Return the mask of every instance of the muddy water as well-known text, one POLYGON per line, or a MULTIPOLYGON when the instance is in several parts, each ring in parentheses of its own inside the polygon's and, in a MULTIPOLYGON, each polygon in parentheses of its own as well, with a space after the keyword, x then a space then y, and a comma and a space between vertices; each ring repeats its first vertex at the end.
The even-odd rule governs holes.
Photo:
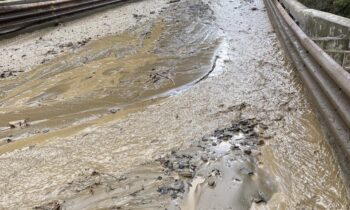
POLYGON ((65 55, 53 62, 21 75, 17 78, 2 81, 0 85, 1 92, 0 103, 0 127, 4 130, 0 132, 0 138, 9 139, 16 142, 7 144, 0 148, 1 153, 6 152, 43 141, 51 136, 65 136, 70 135, 90 125, 114 120, 104 116, 109 114, 136 107, 145 103, 150 104, 151 100, 168 96, 189 86, 207 75, 215 63, 214 53, 219 43, 212 26, 207 26, 201 23, 188 25, 180 24, 170 29, 166 24, 160 20, 134 31, 129 31, 117 36, 108 37, 91 43, 77 53, 65 55), (28 124, 21 128, 10 129, 8 122, 26 120, 28 124), (180 37, 173 36, 172 31, 176 31, 180 37), (185 46, 184 39, 191 44, 185 46), (190 36, 183 33, 191 32, 190 36))
POLYGON ((7 126, 8 121, 27 118, 33 109, 34 114, 28 119, 29 127, 9 130, 17 141, 1 146, 6 153, 0 155, 0 208, 9 209, 51 208, 60 205, 66 209, 164 209, 170 206, 176 209, 212 209, 218 206, 228 209, 348 209, 349 202, 339 170, 312 109, 294 72, 286 63, 261 1, 245 0, 224 0, 203 2, 199 0, 183 0, 169 6, 157 21, 141 25, 117 37, 110 37, 101 41, 102 48, 94 42, 79 53, 82 58, 76 59, 74 54, 42 67, 20 78, 23 83, 17 83, 13 80, 5 80, 2 104, 3 126, 7 126), (259 122, 229 134, 234 139, 226 140, 225 129, 231 129, 234 121, 243 123, 242 119, 259 122), (252 125, 263 125, 264 132, 251 130, 252 125), (159 100, 147 100, 175 93, 179 94, 159 100), (187 84, 195 83, 203 77, 207 78, 187 89, 187 84), (33 94, 21 85, 38 90, 33 94), (53 113, 40 112, 40 107, 46 108, 53 113), (12 118, 24 108, 25 112, 17 118, 12 118), (122 109, 111 115, 110 108, 122 109), (214 68, 214 74, 209 77, 204 76, 214 68), (264 139, 265 146, 259 143, 257 137, 264 139), (37 145, 27 147, 29 139, 37 145), (207 135, 216 137, 203 142, 207 135), (215 50, 220 42, 223 49, 215 50), (51 130, 44 134, 46 126, 51 130), (60 105, 66 109, 62 112, 60 105))
POLYGON ((315 209, 349 209, 349 205, 348 194, 344 182, 342 182, 343 177, 336 161, 333 156, 331 147, 327 142, 327 137, 319 131, 323 129, 319 124, 315 116, 312 112, 306 112, 296 121, 291 118, 291 125, 287 130, 290 136, 288 138, 278 135, 276 135, 280 138, 264 149, 262 160, 267 163, 264 167, 272 171, 281 188, 281 193, 276 193, 276 200, 271 202, 272 208, 287 208, 292 205, 296 205, 298 208, 315 209), (300 141, 301 137, 305 140, 300 141), (272 151, 271 146, 274 148, 272 151))
POLYGON ((270 139, 262 150, 261 163, 260 168, 268 172, 278 184, 277 191, 266 206, 253 205, 252 209, 350 209, 349 195, 344 184, 342 175, 323 130, 315 116, 315 110, 306 99, 305 91, 296 73, 286 60, 282 50, 269 23, 265 21, 266 15, 259 16, 266 12, 263 1, 257 0, 250 1, 220 1, 213 3, 220 27, 226 29, 225 33, 229 40, 229 45, 233 66, 244 72, 236 71, 237 80, 246 80, 238 85, 239 95, 249 104, 254 104, 254 110, 246 111, 243 116, 255 117, 260 115, 269 120, 269 127, 273 130, 269 135, 270 139), (257 43, 271 49, 272 45, 273 50, 264 50, 257 43), (262 30, 266 38, 258 37, 262 30), (230 15, 224 16, 219 14, 227 13, 230 9, 230 15), (256 75, 257 79, 252 79, 251 75, 256 75), (255 83, 250 88, 247 84, 255 83), (255 69, 250 72, 250 68, 255 69))

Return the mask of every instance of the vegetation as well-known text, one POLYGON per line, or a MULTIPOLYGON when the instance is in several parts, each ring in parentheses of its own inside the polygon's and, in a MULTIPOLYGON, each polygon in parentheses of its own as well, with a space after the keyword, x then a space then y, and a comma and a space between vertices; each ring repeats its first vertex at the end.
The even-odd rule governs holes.
POLYGON ((304 5, 315 9, 324 11, 350 18, 350 0, 304 0, 300 0, 300 2, 304 4, 304 5))

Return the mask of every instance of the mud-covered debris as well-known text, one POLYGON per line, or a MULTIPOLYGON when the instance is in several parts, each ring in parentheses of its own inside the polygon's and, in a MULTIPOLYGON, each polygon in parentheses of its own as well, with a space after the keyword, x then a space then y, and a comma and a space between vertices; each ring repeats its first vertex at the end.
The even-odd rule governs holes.
POLYGON ((240 146, 238 145, 233 145, 229 148, 232 150, 240 150, 240 146))
POLYGON ((261 203, 267 203, 267 201, 266 197, 263 192, 259 191, 253 198, 253 202, 258 203, 258 204, 261 203))
POLYGON ((209 157, 208 156, 207 154, 203 154, 201 157, 201 160, 204 162, 208 162, 209 157))
POLYGON ((41 206, 37 206, 32 209, 36 210, 60 210, 62 209, 62 205, 64 202, 62 201, 56 200, 42 205, 41 206))
POLYGON ((22 120, 12 121, 8 123, 9 125, 12 129, 17 128, 24 128, 28 126, 29 126, 29 124, 26 119, 24 119, 22 120))
POLYGON ((173 199, 177 198, 179 193, 184 193, 185 191, 185 185, 183 181, 179 180, 175 180, 175 181, 172 185, 168 186, 159 187, 157 191, 162 195, 170 195, 173 199))
POLYGON ((109 111, 110 113, 114 114, 120 111, 120 108, 114 107, 116 108, 110 108, 109 111))
POLYGON ((188 169, 184 169, 179 171, 178 170, 178 174, 183 177, 188 178, 193 178, 194 172, 192 170, 188 169))
POLYGON ((247 150, 244 150, 244 153, 248 155, 251 155, 252 153, 253 152, 249 149, 245 149, 247 150))
POLYGON ((170 0, 168 3, 170 4, 182 1, 180 0, 170 0))
POLYGON ((245 168, 241 168, 240 171, 243 175, 247 175, 252 176, 254 175, 254 171, 250 169, 245 168))
POLYGON ((48 128, 44 128, 43 130, 42 128, 42 133, 46 133, 50 132, 50 129, 48 128))
MULTIPOLYGON (((226 155, 245 157, 250 156, 249 161, 254 161, 261 153, 258 148, 259 145, 263 145, 265 141, 261 141, 260 135, 264 135, 265 129, 260 129, 260 131, 256 132, 260 126, 265 127, 259 120, 253 119, 244 119, 232 122, 232 124, 228 127, 220 129, 216 129, 212 134, 207 134, 198 140, 194 140, 190 148, 183 150, 173 150, 170 154, 163 158, 158 159, 164 168, 165 176, 173 176, 175 182, 166 186, 159 188, 158 192, 163 195, 165 194, 169 195, 173 198, 177 198, 182 191, 183 190, 188 190, 189 185, 182 186, 179 180, 188 182, 188 180, 201 175, 196 173, 200 170, 204 170, 205 167, 212 167, 211 165, 219 164, 221 158, 226 155), (223 153, 219 152, 224 148, 228 151, 223 153), (181 185, 181 190, 175 187, 181 185), (177 173, 177 177, 173 175, 177 173)), ((214 188, 220 181, 224 175, 225 170, 215 167, 210 169, 209 173, 204 175, 206 178, 206 182, 209 187, 214 188)), ((242 175, 251 176, 255 175, 254 166, 252 170, 249 165, 248 166, 237 169, 242 175)))
POLYGON ((265 144, 265 141, 263 140, 259 140, 257 144, 259 146, 261 146, 265 144))
POLYGON ((6 78, 12 76, 13 76, 13 72, 11 71, 3 71, 5 72, 0 72, 0 78, 6 78))
POLYGON ((207 181, 209 186, 214 187, 215 185, 215 181, 214 177, 209 177, 207 181))
POLYGON ((10 143, 14 140, 12 138, 8 137, 0 139, 0 142, 10 143))

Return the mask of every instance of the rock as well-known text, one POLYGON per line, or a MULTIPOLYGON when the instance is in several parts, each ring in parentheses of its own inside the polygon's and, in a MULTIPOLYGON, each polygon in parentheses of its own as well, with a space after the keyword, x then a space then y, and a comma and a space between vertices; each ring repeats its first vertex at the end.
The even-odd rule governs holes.
POLYGON ((212 187, 214 187, 216 183, 214 178, 213 177, 209 177, 208 180, 208 185, 212 187))
POLYGON ((257 144, 259 146, 261 146, 265 144, 265 141, 263 140, 259 140, 257 144))
POLYGON ((208 162, 208 155, 204 154, 201 156, 201 160, 204 162, 208 162))
POLYGON ((259 126, 260 127, 265 130, 269 129, 268 128, 268 126, 264 124, 260 123, 259 126))
POLYGON ((240 171, 242 174, 252 176, 254 175, 254 171, 251 170, 246 168, 241 168, 240 171))
POLYGON ((49 203, 41 205, 42 206, 37 206, 32 209, 36 210, 61 210, 62 208, 62 206, 61 206, 63 202, 64 201, 60 201, 56 200, 57 201, 53 201, 49 203))
POLYGON ((183 177, 188 178, 193 178, 193 171, 189 169, 183 169, 185 170, 178 171, 178 174, 183 177))
POLYGON ((239 145, 233 145, 229 148, 232 150, 240 150, 240 149, 239 145))
POLYGON ((47 133, 51 130, 47 128, 46 128, 42 130, 42 133, 47 133))
POLYGON ((118 113, 116 112, 120 111, 120 108, 113 108, 109 109, 109 112, 113 114, 118 113))
POLYGON ((13 140, 11 138, 7 137, 5 138, 0 139, 0 141, 7 143, 11 143, 13 140))
POLYGON ((13 74, 11 71, 3 71, 5 72, 0 72, 0 78, 6 78, 14 75, 13 74))
POLYGON ((251 155, 252 151, 250 149, 246 149, 245 151, 244 149, 244 153, 248 155, 251 155))
POLYGON ((261 203, 267 203, 267 201, 266 197, 263 192, 260 192, 260 191, 253 197, 253 201, 258 204, 261 203))
POLYGON ((176 191, 175 193, 174 191, 171 195, 172 200, 173 199, 176 199, 177 197, 176 191))
POLYGON ((167 3, 169 4, 176 3, 176 2, 180 2, 180 0, 171 0, 167 3))
POLYGON ((28 125, 27 120, 23 119, 25 120, 21 120, 9 122, 9 126, 12 128, 23 128, 29 126, 29 123, 28 125))
POLYGON ((172 184, 171 189, 176 191, 179 192, 184 192, 184 188, 185 186, 183 182, 183 181, 178 180, 174 180, 176 181, 172 184))

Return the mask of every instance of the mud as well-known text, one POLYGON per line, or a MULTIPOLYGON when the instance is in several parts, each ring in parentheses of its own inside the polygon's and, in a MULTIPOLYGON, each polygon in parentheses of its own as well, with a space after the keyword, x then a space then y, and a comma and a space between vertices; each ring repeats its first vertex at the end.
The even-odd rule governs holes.
MULTIPOLYGON (((270 24, 262 1, 221 0, 217 1, 184 0, 171 3, 155 20, 148 20, 133 29, 118 36, 111 36, 99 41, 91 41, 85 46, 80 55, 95 55, 85 63, 76 61, 74 54, 69 54, 65 59, 73 61, 71 65, 55 62, 40 67, 34 81, 37 92, 26 92, 31 98, 14 95, 6 100, 12 100, 2 112, 5 117, 8 110, 14 109, 13 114, 22 110, 37 110, 35 115, 53 122, 44 128, 45 123, 20 115, 15 119, 11 119, 11 115, 1 124, 6 127, 9 122, 26 119, 25 124, 16 122, 11 131, 19 137, 21 132, 28 133, 31 138, 5 139, 0 158, 0 209, 211 209, 215 208, 228 209, 349 209, 349 200, 340 170, 334 158, 313 108, 293 69, 286 60, 270 24), (88 112, 76 112, 77 116, 60 124, 53 108, 51 117, 42 117, 46 114, 34 105, 39 102, 55 108, 62 102, 65 109, 63 117, 76 102, 88 101, 87 108, 97 119, 88 119, 88 112), (121 82, 120 70, 110 71, 104 67, 115 58, 116 54, 122 56, 112 64, 126 69, 127 82, 121 82), (124 85, 118 94, 110 93, 108 81, 111 77, 119 79, 114 90, 124 85), (111 104, 102 103, 110 94, 117 98, 111 104), (43 74, 45 68, 53 64, 67 66, 67 68, 47 68, 47 74, 43 74), (91 75, 94 62, 101 65, 95 76, 91 75), (30 129, 34 131, 36 125, 35 121, 43 134, 31 134, 30 129), (127 44, 114 44, 121 39, 128 40, 127 44), (55 77, 59 83, 51 84, 48 80, 55 77), (94 76, 86 80, 79 75, 94 76), (38 93, 51 92, 44 97, 38 93), (176 79, 185 70, 186 74, 176 79), (69 72, 75 76, 70 79, 69 72), (53 86, 70 83, 59 87, 53 86)), ((22 85, 13 83, 9 90, 20 90, 22 85)), ((34 71, 22 74, 35 75, 34 71)))
POLYGON ((176 13, 171 14, 172 19, 161 19, 150 22, 143 27, 133 28, 119 35, 108 37, 92 42, 73 55, 68 54, 50 63, 11 79, 3 80, 0 86, 1 91, 0 106, 0 126, 3 130, 0 134, 0 138, 4 139, 3 143, 10 139, 12 144, 0 150, 2 152, 7 152, 14 148, 18 149, 29 144, 34 144, 41 139, 40 136, 49 132, 65 134, 65 128, 70 127, 69 134, 73 126, 76 133, 87 125, 105 121, 104 117, 133 105, 147 103, 152 100, 165 97, 190 86, 201 80, 209 74, 216 61, 215 52, 220 42, 217 36, 217 28, 209 22, 203 23, 210 20, 210 9, 204 6, 198 5, 188 9, 191 10, 181 23, 176 22, 181 16, 176 13), (27 122, 27 126, 11 126, 11 122, 15 122, 23 119, 27 122), (29 138, 28 143, 15 141, 29 138))
POLYGON ((81 180, 77 180, 60 189, 60 194, 72 190, 76 195, 65 200, 56 200, 34 208, 35 209, 49 209, 57 207, 64 209, 82 209, 86 208, 93 209, 132 209, 136 208, 145 209, 159 208, 176 209, 211 209, 215 208, 228 209, 234 205, 239 209, 250 209, 251 203, 260 204, 267 203, 276 190, 273 182, 266 173, 258 168, 260 152, 258 147, 263 145, 266 139, 263 134, 267 126, 254 119, 235 121, 229 127, 217 130, 199 139, 194 140, 188 148, 174 151, 152 163, 144 164, 132 172, 115 177, 107 174, 101 174, 97 171, 93 170, 86 171, 81 180), (120 187, 128 189, 123 191, 120 187))

